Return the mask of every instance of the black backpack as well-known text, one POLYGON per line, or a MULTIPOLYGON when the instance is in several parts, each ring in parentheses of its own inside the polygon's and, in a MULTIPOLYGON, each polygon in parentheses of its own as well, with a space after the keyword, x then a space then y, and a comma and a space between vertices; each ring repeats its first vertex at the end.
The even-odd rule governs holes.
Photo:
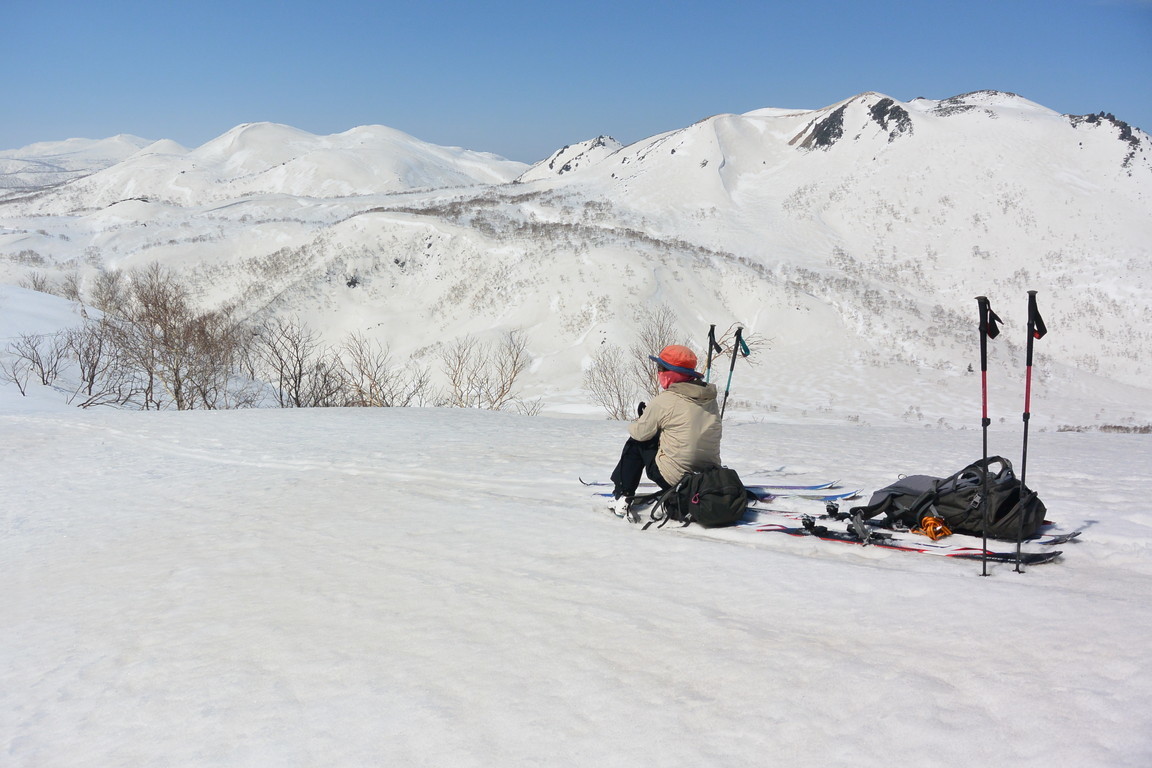
POLYGON ((719 467, 685 474, 676 485, 662 495, 660 499, 653 507, 649 521, 644 528, 658 522, 661 527, 670 520, 678 521, 685 525, 692 523, 708 528, 732 525, 740 521, 745 514, 748 502, 747 492, 737 472, 731 468, 719 467))
POLYGON ((1013 472, 1011 463, 1006 459, 996 456, 975 462, 950 477, 940 478, 923 475, 908 476, 874 493, 866 506, 851 508, 850 513, 866 519, 885 514, 890 525, 896 527, 919 528, 926 517, 941 518, 953 532, 975 535, 984 535, 983 504, 984 482, 987 475, 989 502, 986 534, 990 538, 1008 540, 1031 538, 1043 524, 1046 508, 1035 492, 1022 485, 1013 472))

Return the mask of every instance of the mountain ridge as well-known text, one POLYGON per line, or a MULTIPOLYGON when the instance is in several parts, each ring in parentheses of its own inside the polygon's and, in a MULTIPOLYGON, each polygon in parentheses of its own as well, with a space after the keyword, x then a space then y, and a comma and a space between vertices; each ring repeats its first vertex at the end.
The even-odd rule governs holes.
MULTIPOLYGON (((400 354, 432 359, 442 340, 521 327, 531 332, 537 361, 527 386, 540 398, 578 403, 580 374, 603 343, 625 343, 650 308, 667 305, 691 334, 710 323, 741 323, 766 340, 761 360, 782 378, 749 385, 749 407, 790 407, 822 391, 832 413, 850 409, 845 394, 802 357, 830 370, 899 370, 905 379, 898 396, 875 394, 858 408, 873 415, 890 406, 886 400, 922 400, 954 419, 972 358, 971 297, 987 293, 1007 323, 1021 323, 1020 310, 1005 298, 1040 289, 1053 330, 1044 347, 1043 377, 1069 391, 1069 406, 1087 423, 1098 415, 1091 394, 1114 390, 1112 409, 1148 414, 1147 378, 1152 338, 1141 319, 1149 313, 1152 176, 1148 135, 1109 116, 1066 117, 1013 94, 981 90, 948 99, 901 102, 871 91, 818 110, 766 109, 719 115, 624 146, 605 136, 573 144, 531 167, 463 150, 437 149, 380 127, 375 146, 398 140, 406 160, 458 167, 430 185, 428 165, 406 177, 368 178, 346 163, 355 141, 374 139, 369 128, 317 139, 267 124, 240 125, 224 136, 239 144, 208 162, 212 173, 166 173, 164 195, 150 194, 148 176, 117 175, 114 167, 44 193, 0 202, 0 281, 17 282, 31 270, 94 272, 163 262, 191 280, 207 303, 237 302, 254 314, 299 316, 331 336, 370 329, 400 354), (242 144, 263 131, 310 143, 301 154, 242 144), (504 180, 484 184, 479 168, 504 180)), ((203 147, 170 157, 141 150, 136 169, 190 160, 203 147)), ((996 366, 1012 369, 1021 345, 1010 337, 996 366)), ((397 155, 382 151, 384 167, 395 168, 397 155)))

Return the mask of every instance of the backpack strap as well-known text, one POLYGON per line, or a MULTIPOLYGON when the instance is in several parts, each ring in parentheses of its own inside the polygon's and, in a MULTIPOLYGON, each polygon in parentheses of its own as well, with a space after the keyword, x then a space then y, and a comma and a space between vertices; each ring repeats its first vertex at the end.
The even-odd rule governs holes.
MULTIPOLYGON (((916 522, 913 527, 921 526, 924 518, 929 517, 944 519, 937 508, 936 503, 942 495, 954 492, 960 488, 970 486, 982 487, 985 475, 992 464, 1001 463, 1001 471, 996 475, 1011 474, 1011 465, 1007 460, 1000 457, 988 457, 988 460, 979 460, 950 476, 934 482, 932 488, 914 501, 907 514, 916 522)), ((976 493, 968 504, 967 512, 976 509, 982 502, 982 493, 976 493)))
POLYGON ((659 527, 666 525, 670 520, 680 522, 682 528, 697 521, 693 507, 701 502, 702 497, 714 494, 738 493, 743 490, 742 495, 749 499, 755 499, 742 485, 733 471, 732 482, 737 484, 724 486, 720 488, 700 487, 705 475, 725 468, 719 465, 715 465, 699 470, 685 473, 676 484, 668 489, 636 498, 643 501, 653 500, 648 522, 643 527, 643 531, 655 524, 659 527), (691 488, 697 489, 694 493, 691 488))
MULTIPOLYGON (((896 499, 900 497, 901 493, 891 493, 875 504, 871 505, 851 508, 847 516, 852 517, 858 517, 862 520, 871 519, 881 515, 885 517, 884 527, 900 530, 899 529, 909 526, 905 518, 909 516, 907 512, 902 513, 896 503, 896 499)), ((912 510, 928 505, 935 501, 937 494, 935 487, 921 494, 912 504, 912 510)))
POLYGON ((983 478, 983 473, 991 473, 993 465, 999 465, 999 469, 989 477, 990 481, 994 481, 1009 477, 1014 477, 1013 467, 1009 460, 1000 456, 991 456, 972 463, 958 474, 969 471, 980 473, 981 481, 983 478))
POLYGON ((654 524, 658 523, 657 527, 662 528, 670 519, 683 520, 682 527, 688 525, 690 520, 685 518, 677 504, 680 489, 684 486, 691 474, 687 474, 678 481, 676 485, 666 490, 662 490, 647 496, 654 500, 649 515, 649 519, 641 529, 646 530, 654 524), (672 509, 673 505, 677 505, 676 510, 672 509))

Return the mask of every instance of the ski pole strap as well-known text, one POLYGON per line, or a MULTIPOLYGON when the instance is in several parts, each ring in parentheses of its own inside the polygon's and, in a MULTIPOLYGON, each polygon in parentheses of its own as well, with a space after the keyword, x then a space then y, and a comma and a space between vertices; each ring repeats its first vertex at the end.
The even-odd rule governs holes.
POLYGON ((715 326, 714 324, 710 326, 709 337, 709 361, 711 358, 713 352, 718 353, 723 351, 715 336, 715 326))
POLYGON ((989 338, 995 338, 999 333, 998 323, 1003 322, 991 309, 989 299, 985 296, 978 296, 979 322, 980 355, 981 363, 982 426, 986 431, 991 422, 988 413, 987 366, 987 342, 989 338))
MULTIPOLYGON (((1045 324, 1037 308, 1036 297, 1037 291, 1030 289, 1028 304, 1028 319, 1030 335, 1034 339, 1038 340, 1048 333, 1045 324)), ((1028 363, 1031 364, 1031 359, 1028 363)))
POLYGON ((743 344, 742 335, 742 328, 736 328, 733 350, 730 367, 730 379, 731 377, 731 371, 734 370, 737 354, 743 344))
POLYGON ((708 337, 708 343, 707 360, 705 376, 705 382, 709 382, 712 365, 713 354, 723 352, 722 348, 717 342, 715 336, 715 326, 714 324, 710 326, 708 337))
POLYGON ((984 296, 977 296, 980 314, 980 331, 983 336, 992 339, 996 338, 999 334, 999 330, 998 323, 1002 323, 1002 321, 991 308, 989 299, 984 296))

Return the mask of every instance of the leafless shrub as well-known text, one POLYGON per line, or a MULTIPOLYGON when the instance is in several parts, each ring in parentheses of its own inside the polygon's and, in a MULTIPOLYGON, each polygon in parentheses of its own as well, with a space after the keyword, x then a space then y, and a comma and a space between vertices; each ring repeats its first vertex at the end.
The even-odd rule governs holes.
POLYGON ((179 410, 227 408, 234 404, 234 397, 241 403, 250 404, 251 398, 243 385, 233 390, 230 386, 230 379, 238 369, 243 346, 249 338, 230 309, 201 312, 194 307, 188 291, 170 271, 157 264, 131 275, 127 298, 122 308, 112 317, 111 338, 120 360, 132 370, 139 383, 145 409, 174 407, 179 410))
POLYGON ((31 366, 26 359, 19 357, 0 358, 0 381, 12 382, 16 385, 22 396, 26 396, 28 382, 31 375, 31 366))
POLYGON ((735 353, 739 359, 747 359, 750 365, 754 365, 757 351, 770 348, 770 341, 762 335, 753 333, 745 334, 743 328, 738 324, 734 324, 718 336, 716 340, 721 349, 715 353, 712 362, 712 369, 732 368, 732 357, 735 353), (736 332, 739 328, 741 332, 741 339, 749 354, 744 355, 744 349, 736 350, 736 332))
POLYGON ((82 301, 81 292, 81 286, 82 280, 78 269, 73 269, 64 275, 59 287, 60 294, 63 298, 78 302, 82 301))
POLYGON ((113 345, 113 327, 111 321, 102 315, 97 321, 89 317, 82 327, 67 332, 67 343, 78 370, 78 383, 68 402, 86 408, 102 405, 121 405, 131 402, 133 398, 132 379, 113 345))
POLYGON ((52 281, 45 273, 38 271, 33 271, 26 276, 20 283, 21 287, 31 290, 43 293, 52 293, 52 281))
POLYGON ((528 413, 539 412, 539 407, 526 403, 516 395, 515 388, 518 378, 528 367, 530 360, 527 350, 527 340, 522 331, 514 330, 506 333, 497 344, 483 344, 470 335, 458 339, 443 349, 440 354, 442 369, 448 380, 447 400, 449 405, 455 407, 475 407, 493 410, 502 410, 512 407, 528 413))
POLYGON ((244 348, 251 337, 236 318, 230 306, 215 311, 197 314, 192 318, 185 336, 191 343, 193 353, 190 358, 187 382, 191 395, 191 408, 219 409, 224 408, 251 407, 258 400, 258 388, 237 374, 245 357, 244 348))
POLYGON ((591 364, 584 373, 583 382, 584 389, 588 391, 594 402, 604 408, 612 419, 625 420, 632 418, 635 398, 635 390, 631 379, 623 350, 616 345, 609 343, 603 345, 593 356, 591 364))
POLYGON ((344 369, 345 393, 345 404, 349 406, 374 407, 403 407, 422 404, 428 398, 430 390, 430 378, 427 369, 419 368, 406 372, 393 364, 389 351, 376 340, 369 339, 362 334, 351 334, 343 345, 341 359, 344 369))
POLYGON ((101 311, 115 313, 123 311, 128 302, 129 294, 129 286, 123 272, 116 270, 99 272, 93 282, 91 304, 101 311))
POLYGON ((641 317, 636 334, 636 340, 630 348, 630 361, 629 371, 636 386, 650 397, 655 397, 659 392, 656 365, 648 358, 652 355, 658 355, 661 350, 668 345, 680 343, 684 335, 680 329, 675 313, 667 305, 660 305, 641 317))
POLYGON ((1057 432, 1080 432, 1097 431, 1106 433, 1121 434, 1152 434, 1152 424, 1138 425, 1122 425, 1112 424, 1090 425, 1065 425, 1058 425, 1057 432))
POLYGON ((50 335, 21 334, 16 341, 9 343, 8 350, 12 355, 27 362, 29 370, 36 375, 42 385, 48 386, 54 383, 59 376, 61 366, 67 353, 67 346, 64 334, 58 333, 50 335))
POLYGON ((28 265, 42 266, 46 264, 46 260, 44 256, 33 250, 29 249, 24 249, 14 256, 10 255, 3 257, 8 260, 17 263, 28 265))
POLYGON ((334 351, 322 343, 320 334, 298 320, 278 318, 266 323, 256 334, 256 354, 263 363, 265 378, 275 389, 279 405, 284 408, 325 407, 343 405, 344 367, 334 351))

